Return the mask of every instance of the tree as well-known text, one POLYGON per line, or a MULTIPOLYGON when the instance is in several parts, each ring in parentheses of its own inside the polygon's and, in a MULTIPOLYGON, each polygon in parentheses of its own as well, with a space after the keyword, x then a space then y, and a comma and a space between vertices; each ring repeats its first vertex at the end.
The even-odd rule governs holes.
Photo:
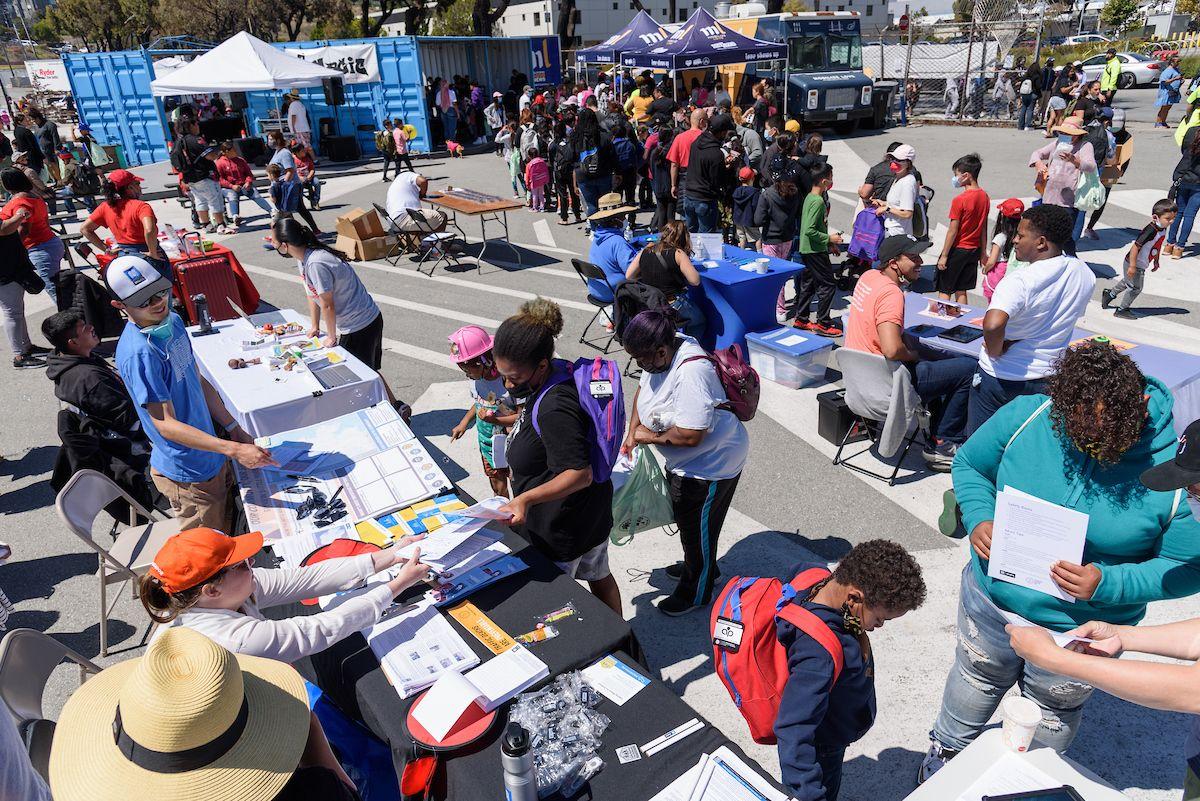
POLYGON ((378 36, 382 29, 385 21, 400 7, 404 0, 358 0, 358 19, 359 35, 363 37, 373 37, 378 36), (373 14, 376 4, 378 7, 379 15, 373 14))
MULTIPOLYGON (((440 13, 436 15, 429 26, 429 35, 440 36, 468 36, 473 34, 472 14, 475 0, 455 0, 440 13)), ((411 30, 406 28, 409 34, 417 35, 411 30)))
POLYGON ((912 14, 912 19, 915 20, 925 17, 930 16, 925 6, 921 6, 919 9, 912 14))
POLYGON ((150 0, 61 0, 47 11, 46 18, 59 38, 75 38, 81 40, 92 51, 135 49, 150 42, 157 28, 150 0))
POLYGON ((1176 13, 1188 16, 1194 16, 1200 13, 1200 2, 1197 0, 1176 0, 1175 7, 1176 13))
POLYGON ((952 9, 957 22, 971 22, 975 9, 975 0, 954 0, 952 9))
POLYGON ((782 7, 782 11, 792 13, 801 13, 809 10, 808 4, 802 0, 784 0, 782 7))
MULTIPOLYGON (((472 15, 472 25, 473 35, 480 36, 491 36, 494 24, 502 17, 509 5, 509 0, 496 0, 496 7, 492 9, 491 0, 473 0, 472 15)), ((560 0, 560 9, 569 2, 572 7, 574 6, 573 0, 560 0)), ((560 29, 563 24, 560 17, 560 29)))
POLYGON ((186 3, 180 2, 164 3, 159 6, 160 33, 167 35, 190 35, 216 42, 221 42, 241 31, 246 31, 259 38, 268 41, 274 39, 281 25, 278 4, 273 0, 191 0, 186 3))
POLYGON ((1141 19, 1141 13, 1137 0, 1108 0, 1102 10, 1099 18, 1103 24, 1119 31, 1123 31, 1141 19))
POLYGON ((343 18, 349 22, 350 14, 346 0, 277 0, 275 11, 278 21, 289 41, 297 41, 306 23, 340 22, 343 18))
POLYGON ((42 43, 51 42, 57 38, 57 33, 52 22, 47 13, 40 16, 33 24, 30 29, 32 40, 42 43))

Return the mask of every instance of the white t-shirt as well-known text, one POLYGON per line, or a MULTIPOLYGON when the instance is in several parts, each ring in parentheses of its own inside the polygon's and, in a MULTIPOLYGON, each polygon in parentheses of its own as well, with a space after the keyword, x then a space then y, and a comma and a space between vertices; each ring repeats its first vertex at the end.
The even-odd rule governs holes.
POLYGON ((311 131, 308 119, 306 107, 300 100, 296 99, 288 105, 288 120, 289 126, 293 133, 306 133, 311 131))
POLYGON ((1095 277, 1089 267, 1078 258, 1064 255, 1034 262, 1014 273, 1008 273, 995 289, 989 308, 1006 312, 1009 316, 1004 337, 1014 342, 1002 356, 993 359, 981 344, 979 362, 980 369, 999 379, 1019 381, 1042 378, 1051 373, 1051 362, 1069 346, 1077 322, 1084 312, 1094 289, 1095 277))
POLYGON ((708 432, 696 447, 655 446, 665 459, 667 471, 676 475, 712 481, 733 478, 742 472, 748 453, 748 432, 733 413, 715 408, 728 400, 713 365, 706 360, 698 360, 683 364, 684 360, 694 356, 702 356, 706 353, 693 338, 678 334, 682 342, 675 355, 669 370, 656 374, 642 371, 637 410, 641 423, 657 433, 675 427, 708 432))
POLYGON ((412 171, 402 173, 394 178, 388 188, 386 199, 386 208, 390 217, 397 220, 407 209, 421 209, 420 198, 420 192, 417 183, 420 174, 412 171))
MULTIPOLYGON (((909 174, 893 182, 886 196, 886 202, 889 207, 911 211, 915 208, 917 197, 917 183, 914 175, 909 174)), ((912 235, 913 227, 913 218, 900 219, 886 213, 884 217, 885 232, 887 236, 899 234, 912 235)))
POLYGON ((471 393, 473 400, 477 403, 493 407, 499 402, 503 402, 508 408, 515 409, 516 405, 511 398, 502 378, 489 379, 482 378, 471 381, 471 393))
POLYGON ((523 111, 530 106, 533 98, 529 94, 523 93, 519 96, 518 101, 519 111, 523 111))

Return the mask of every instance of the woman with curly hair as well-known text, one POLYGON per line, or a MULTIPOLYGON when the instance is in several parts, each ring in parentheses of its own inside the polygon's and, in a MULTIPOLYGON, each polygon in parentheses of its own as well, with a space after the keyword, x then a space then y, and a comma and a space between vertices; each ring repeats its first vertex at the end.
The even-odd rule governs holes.
POLYGON ((1044 394, 1021 395, 1000 409, 959 449, 952 470, 955 494, 972 547, 971 560, 963 573, 959 598, 957 659, 946 683, 940 714, 931 733, 933 742, 918 774, 921 782, 980 734, 1008 689, 1018 683, 1024 696, 1041 706, 1043 719, 1036 738, 1061 753, 1076 736, 1084 704, 1094 688, 1025 661, 1011 646, 1005 628, 1015 615, 1049 630, 1063 633, 1091 620, 1126 626, 1138 624, 1151 601, 1188 596, 1200 591, 1200 528, 1180 492, 1153 492, 1139 481, 1144 470, 1172 459, 1176 450, 1171 393, 1158 379, 1144 376, 1133 361, 1108 342, 1099 338, 1065 351, 1054 363, 1044 394), (987 576, 997 492, 1002 489, 1017 491, 1089 515, 1082 564, 1057 561, 1046 574, 1046 588, 1042 592, 987 576))
MULTIPOLYGON (((926 589, 918 563, 901 545, 880 538, 856 545, 840 562, 830 577, 812 587, 805 596, 795 595, 791 601, 813 615, 833 632, 841 647, 844 665, 835 681, 832 654, 812 637, 782 619, 777 623, 778 639, 787 651, 789 673, 775 725, 782 780, 797 798, 837 801, 846 747, 862 738, 873 725, 876 713, 873 654, 867 633, 919 607, 925 601, 926 589)), ((799 564, 793 572, 793 576, 811 568, 825 568, 824 564, 799 564)))
POLYGON ((591 591, 618 614, 622 614, 619 588, 608 567, 608 534, 612 526, 612 481, 594 482, 591 467, 591 451, 595 437, 588 413, 583 409, 575 383, 569 376, 567 362, 554 358, 555 339, 563 329, 563 318, 558 305, 542 297, 524 303, 517 314, 503 321, 494 338, 493 357, 512 399, 522 406, 509 436, 506 452, 514 497, 500 510, 512 515, 510 524, 536 548, 552 560, 569 576, 588 583, 591 591))

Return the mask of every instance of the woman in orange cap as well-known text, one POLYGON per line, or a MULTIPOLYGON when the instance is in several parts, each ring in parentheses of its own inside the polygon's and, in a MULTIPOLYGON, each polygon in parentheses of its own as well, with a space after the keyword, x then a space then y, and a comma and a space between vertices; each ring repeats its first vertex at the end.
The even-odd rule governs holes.
POLYGON ((408 560, 399 555, 403 547, 421 537, 404 537, 393 547, 365 554, 330 559, 308 567, 265 569, 252 567, 252 558, 264 545, 260 531, 233 538, 211 528, 193 528, 170 538, 157 553, 148 573, 140 581, 140 597, 151 618, 164 627, 185 626, 197 630, 234 653, 264 657, 291 663, 320 651, 350 635, 377 623, 396 595, 423 579, 429 568, 420 562, 419 547, 408 560), (388 580, 321 613, 278 620, 266 619, 260 609, 351 589, 378 573, 399 565, 388 580))

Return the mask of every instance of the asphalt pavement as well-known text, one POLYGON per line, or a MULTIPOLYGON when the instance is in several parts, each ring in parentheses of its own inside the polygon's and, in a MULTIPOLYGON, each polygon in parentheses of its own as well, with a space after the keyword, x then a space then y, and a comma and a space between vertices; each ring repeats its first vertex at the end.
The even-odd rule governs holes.
MULTIPOLYGON (((816 436, 816 394, 837 386, 836 355, 824 386, 795 391, 765 383, 759 415, 749 425, 752 452, 718 548, 723 575, 778 575, 795 562, 835 560, 856 542, 883 536, 899 541, 919 558, 931 590, 926 606, 873 634, 880 714, 876 726, 849 754, 842 799, 901 799, 909 792, 953 657, 957 576, 965 560, 962 543, 942 538, 935 529, 942 491, 951 486, 947 476, 927 473, 918 457, 910 458, 894 488, 830 464, 834 446, 816 436)), ((539 294, 559 301, 567 324, 557 347, 565 359, 591 354, 577 341, 592 312, 569 258, 587 255, 588 241, 577 226, 560 227, 552 215, 519 210, 509 214, 510 242, 520 249, 523 263, 496 263, 420 276, 411 264, 355 263, 385 314, 384 375, 398 396, 415 405, 414 429, 427 440, 449 476, 477 496, 487 492, 471 437, 450 443, 449 432, 469 403, 466 382, 449 359, 447 335, 469 321, 493 330, 524 301, 539 294)), ((47 630, 90 657, 98 653, 95 561, 57 519, 48 480, 57 448, 52 387, 41 371, 10 371, 0 386, 5 418, 0 477, 0 539, 13 544, 15 559, 0 568, 0 585, 17 606, 9 624, 47 630)), ((775 772, 774 749, 754 745, 713 670, 705 614, 666 619, 651 604, 670 589, 662 569, 681 557, 676 538, 666 532, 650 532, 610 551, 626 610, 653 667, 687 701, 775 772)), ((1046 142, 1038 133, 928 125, 826 140, 825 149, 835 169, 831 228, 851 229, 857 185, 893 140, 914 145, 925 183, 937 191, 930 214, 939 244, 951 195, 950 166, 959 155, 978 151, 985 162, 981 183, 995 201, 1033 195, 1029 153, 1046 142)), ((1176 799, 1182 778, 1183 717, 1140 709, 1097 693, 1071 755, 1137 799, 1176 799)), ((1099 242, 1086 243, 1082 254, 1101 277, 1111 275, 1154 201, 1165 194, 1178 153, 1170 134, 1134 121, 1135 162, 1103 215, 1099 242)), ((1085 326, 1114 336, 1199 352, 1200 287, 1191 277, 1198 261, 1189 256, 1152 275, 1139 304, 1152 310, 1136 321, 1113 320, 1094 298, 1085 326)), ((262 247, 268 220, 260 217, 239 234, 220 239, 236 251, 268 303, 303 309, 304 297, 295 264, 262 247)), ((436 187, 452 184, 500 195, 510 193, 504 162, 488 154, 463 159, 418 161, 418 167, 436 187)), ((317 223, 329 231, 337 214, 383 200, 387 187, 375 172, 329 179, 317 223)), ((137 654, 147 618, 126 590, 115 609, 109 637, 116 651, 105 664, 137 654)), ((1191 599, 1154 605, 1149 619, 1161 621, 1200 615, 1200 604, 1191 599)), ((56 711, 78 679, 62 670, 47 692, 47 708, 56 711)), ((154 201, 161 220, 181 224, 187 218, 173 201, 154 201)), ((49 311, 45 299, 34 298, 28 316, 33 331, 49 311)), ((1118 94, 1118 102, 1140 102, 1143 89, 1118 94)), ((477 222, 464 218, 467 235, 478 238, 477 222)))

